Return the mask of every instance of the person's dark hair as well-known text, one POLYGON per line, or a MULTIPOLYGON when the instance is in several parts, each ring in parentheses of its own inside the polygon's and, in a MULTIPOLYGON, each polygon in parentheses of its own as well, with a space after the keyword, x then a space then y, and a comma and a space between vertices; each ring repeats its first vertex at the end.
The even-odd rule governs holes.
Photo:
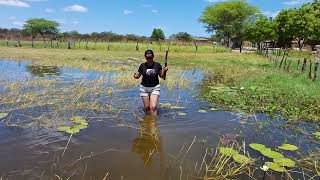
POLYGON ((151 50, 146 50, 145 52, 145 56, 147 53, 151 53, 154 58, 154 52, 151 50))

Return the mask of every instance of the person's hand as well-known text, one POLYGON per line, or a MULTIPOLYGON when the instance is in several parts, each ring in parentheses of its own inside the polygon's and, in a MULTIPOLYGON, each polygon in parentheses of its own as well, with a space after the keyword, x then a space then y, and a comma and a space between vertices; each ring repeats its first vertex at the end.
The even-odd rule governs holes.
POLYGON ((168 67, 164 67, 163 70, 165 72, 169 71, 168 70, 168 67))
POLYGON ((139 73, 135 72, 134 74, 134 78, 137 79, 139 78, 139 73))

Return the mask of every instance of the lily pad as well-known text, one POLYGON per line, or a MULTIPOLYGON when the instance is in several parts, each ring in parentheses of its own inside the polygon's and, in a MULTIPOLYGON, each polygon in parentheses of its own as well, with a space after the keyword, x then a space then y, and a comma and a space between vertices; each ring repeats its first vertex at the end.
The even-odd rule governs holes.
POLYGON ((209 109, 211 110, 209 111, 216 111, 219 110, 213 107, 209 109))
POLYGON ((232 156, 234 160, 235 161, 241 164, 249 164, 250 162, 250 160, 247 156, 243 155, 236 153, 238 154, 235 154, 232 156))
POLYGON ((8 116, 8 113, 0 113, 0 119, 4 118, 8 116))
POLYGON ((65 131, 70 134, 75 134, 80 132, 80 129, 76 127, 72 127, 69 129, 65 131))
POLYGON ((79 116, 73 116, 72 118, 71 116, 71 121, 73 121, 75 123, 81 124, 86 123, 86 120, 83 118, 79 116))
POLYGON ((66 132, 66 131, 71 129, 71 127, 69 126, 60 126, 57 130, 62 132, 66 132))
POLYGON ((86 129, 88 126, 87 125, 79 124, 80 125, 75 125, 74 128, 76 128, 80 130, 82 129, 86 129))
POLYGON ((183 112, 178 112, 177 114, 180 116, 186 116, 187 114, 183 112))
POLYGON ((265 165, 270 169, 277 172, 282 172, 286 171, 286 169, 278 164, 273 162, 266 162, 265 165))
POLYGON ((320 132, 316 132, 312 133, 312 135, 319 137, 320 137, 320 132))
POLYGON ((294 151, 298 150, 298 147, 294 145, 288 144, 283 144, 277 148, 290 151, 294 151))
POLYGON ((228 156, 232 156, 239 153, 237 152, 239 151, 237 151, 232 148, 224 147, 220 147, 219 150, 221 154, 228 156))
POLYGON ((263 155, 267 157, 272 159, 279 158, 283 158, 284 157, 281 153, 274 151, 270 150, 272 149, 267 148, 267 149, 260 151, 263 155))
POLYGON ((295 161, 289 158, 277 158, 273 159, 274 162, 282 166, 290 167, 294 167, 296 163, 295 162, 295 161))
POLYGON ((262 144, 253 143, 248 145, 250 146, 250 147, 255 150, 261 152, 261 151, 266 149, 266 146, 262 144))
POLYGON ((198 112, 201 113, 206 113, 207 111, 203 109, 199 109, 198 112))

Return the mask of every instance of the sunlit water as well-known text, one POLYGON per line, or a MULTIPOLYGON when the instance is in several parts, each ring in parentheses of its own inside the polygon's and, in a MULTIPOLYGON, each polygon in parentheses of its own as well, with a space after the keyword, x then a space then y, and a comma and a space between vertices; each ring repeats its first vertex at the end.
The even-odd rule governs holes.
MULTIPOLYGON (((199 85, 205 76, 201 71, 186 71, 185 76, 193 80, 190 89, 176 89, 168 90, 162 87, 161 92, 160 102, 178 104, 185 109, 177 109, 159 108, 159 114, 157 119, 144 116, 137 86, 132 88, 122 88, 110 98, 106 97, 101 99, 108 101, 112 100, 120 107, 126 107, 124 111, 120 109, 118 116, 107 114, 96 114, 86 118, 90 120, 89 128, 83 130, 78 134, 74 134, 63 157, 61 155, 70 135, 48 128, 41 128, 34 126, 27 128, 9 127, 3 122, 0 127, 0 177, 12 179, 34 179, 39 178, 48 179, 61 177, 75 179, 102 179, 106 176, 110 179, 179 179, 181 174, 179 163, 173 163, 173 157, 177 156, 182 148, 186 149, 195 138, 195 142, 183 160, 182 175, 185 180, 187 174, 191 175, 197 163, 201 163, 206 148, 215 148, 221 138, 227 136, 241 144, 245 143, 247 149, 253 157, 258 157, 258 153, 250 150, 248 143, 262 143, 272 147, 278 146, 285 142, 298 145, 301 153, 292 153, 299 156, 310 149, 319 148, 319 144, 309 142, 307 136, 292 130, 279 127, 286 122, 278 120, 272 120, 261 114, 254 116, 242 113, 228 112, 221 109, 217 111, 209 111, 213 105, 197 98, 199 85), (199 113, 198 109, 206 109, 207 113, 199 113), (185 113, 185 116, 180 116, 179 113, 185 113)), ((95 80, 103 76, 110 77, 118 72, 105 73, 84 71, 78 69, 50 67, 40 69, 30 68, 31 62, 25 61, 19 62, 2 60, 0 64, 0 83, 17 82, 28 80, 59 79, 66 83, 76 83, 82 80, 95 80)), ((17 121, 23 121, 30 112, 26 110, 16 110, 8 113, 17 121)), ((307 132, 312 132, 314 124, 305 124, 300 126, 307 132)), ((6 110, 5 106, 0 106, 0 112, 6 110)), ((256 177, 262 177, 263 173, 259 172, 256 177)), ((34 108, 33 113, 42 113, 34 108)), ((4 92, 4 87, 0 87, 1 92, 4 92)), ((132 72, 127 74, 132 77, 132 72)))

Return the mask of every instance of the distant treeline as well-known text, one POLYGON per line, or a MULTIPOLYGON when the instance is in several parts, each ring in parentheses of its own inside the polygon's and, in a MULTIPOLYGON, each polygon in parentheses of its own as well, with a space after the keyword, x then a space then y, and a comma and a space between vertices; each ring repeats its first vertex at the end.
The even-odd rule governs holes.
MULTIPOLYGON (((155 29, 150 37, 145 36, 141 36, 133 34, 129 34, 123 35, 111 32, 99 32, 87 33, 83 34, 76 31, 64 32, 55 32, 53 33, 48 31, 42 34, 38 33, 33 34, 29 31, 25 29, 21 29, 11 28, 13 29, 0 28, 0 39, 4 40, 13 41, 45 41, 63 41, 80 42, 78 41, 85 42, 139 42, 162 41, 166 41, 162 31, 160 35, 157 34, 159 29, 155 29)), ((190 42, 197 41, 197 39, 193 39, 191 35, 186 32, 180 32, 170 36, 168 40, 173 41, 190 42)))

